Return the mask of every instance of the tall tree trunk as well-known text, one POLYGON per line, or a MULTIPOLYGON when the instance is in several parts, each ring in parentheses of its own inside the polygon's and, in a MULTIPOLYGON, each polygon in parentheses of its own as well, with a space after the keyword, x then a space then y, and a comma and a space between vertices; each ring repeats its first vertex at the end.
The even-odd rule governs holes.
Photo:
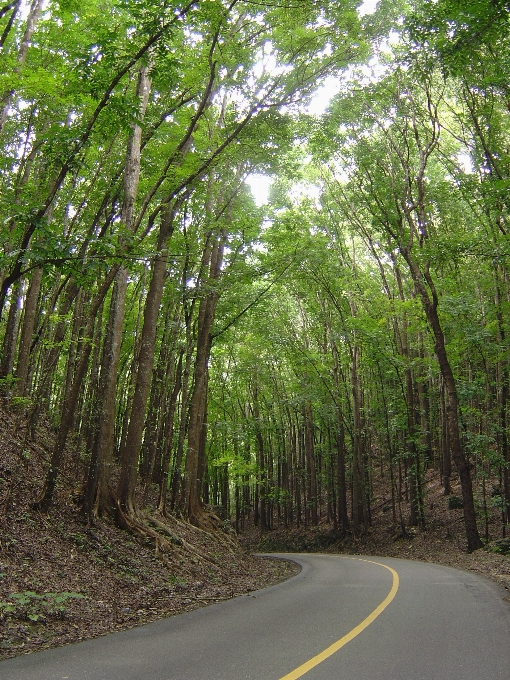
POLYGON ((207 404, 207 368, 210 355, 212 341, 211 332, 217 304, 219 297, 219 292, 216 285, 220 275, 227 232, 225 228, 219 233, 212 237, 213 241, 211 247, 210 254, 205 253, 205 267, 210 261, 208 278, 205 283, 205 287, 210 289, 200 301, 198 316, 197 345, 195 360, 193 393, 191 398, 189 418, 188 437, 184 482, 180 503, 180 509, 182 513, 190 522, 201 525, 203 515, 200 494, 201 489, 198 481, 200 442, 207 404))
POLYGON ((169 482, 170 458, 173 440, 175 416, 177 405, 178 396, 182 388, 182 376, 183 350, 181 350, 177 364, 173 371, 174 384, 172 392, 170 397, 168 411, 166 415, 164 448, 162 452, 161 473, 159 492, 158 509, 161 514, 166 515, 167 494, 169 482))
POLYGON ((83 509, 86 516, 92 521, 95 514, 102 515, 108 506, 109 500, 109 484, 113 459, 116 406, 116 394, 124 315, 124 306, 127 287, 127 278, 125 270, 121 269, 117 275, 111 300, 108 326, 103 351, 99 387, 100 399, 98 409, 98 426, 93 445, 84 493, 84 504, 83 509))
MULTIPOLYGON (((410 526, 425 526, 423 499, 421 493, 421 462, 417 442, 418 433, 417 420, 417 410, 413 371, 411 367, 411 355, 409 347, 408 328, 408 322, 405 314, 397 336, 400 353, 404 361, 405 369, 405 395, 407 428, 406 447, 411 463, 409 484, 410 488, 410 515, 409 522, 410 526)), ((404 303, 406 299, 400 270, 397 263, 393 260, 395 277, 397 282, 400 300, 404 303)))
POLYGON ((14 367, 20 317, 22 305, 22 297, 21 282, 17 282, 12 291, 11 300, 4 339, 3 345, 2 360, 0 366, 0 378, 6 378, 12 375, 14 367))
POLYGON ((267 513, 267 476, 264 441, 261 427, 260 416, 259 397, 258 390, 257 377, 255 374, 255 381, 253 387, 253 403, 252 412, 254 421, 256 448, 256 461, 258 469, 255 503, 256 503, 255 513, 257 521, 256 526, 258 526, 262 535, 268 530, 267 513))
POLYGON ((35 327, 37 307, 41 288, 43 271, 41 268, 36 268, 32 275, 25 302, 23 322, 21 333, 16 372, 16 384, 14 392, 16 396, 25 396, 27 391, 27 383, 29 372, 31 346, 35 327))
POLYGON ((445 386, 447 401, 446 407, 448 426, 452 456, 459 474, 463 498, 464 520, 468 549, 470 553, 483 545, 478 532, 471 477, 469 464, 462 446, 459 424, 459 407, 455 380, 446 349, 444 335, 437 310, 438 304, 438 299, 433 282, 427 271, 423 274, 411 254, 409 247, 402 247, 401 252, 409 267, 414 284, 423 304, 424 309, 435 340, 434 347, 445 386), (432 295, 431 299, 427 290, 424 277, 432 295))
POLYGON ((42 490, 39 497, 34 504, 34 508, 43 512, 47 511, 52 501, 56 482, 60 469, 67 438, 73 424, 83 380, 85 376, 92 347, 92 341, 97 314, 112 283, 118 268, 114 266, 107 275, 98 290, 90 307, 87 324, 84 333, 84 342, 81 354, 77 364, 72 385, 64 401, 60 425, 42 490))
POLYGON ((439 388, 440 410, 441 440, 441 479, 443 487, 443 492, 445 496, 451 495, 451 452, 448 425, 445 392, 444 381, 441 376, 439 388))
POLYGON ((66 400, 72 385, 73 381, 75 366, 79 353, 80 335, 83 329, 83 309, 85 302, 85 294, 83 288, 81 288, 76 298, 73 311, 73 320, 71 328, 71 335, 67 355, 67 361, 66 376, 61 398, 62 403, 66 400))
MULTIPOLYGON (((118 371, 120 358, 128 281, 128 270, 122 266, 118 272, 110 306, 110 316, 103 354, 100 385, 101 397, 99 415, 99 424, 92 452, 85 490, 84 512, 90 518, 96 513, 102 514, 108 505, 110 497, 109 489, 111 468, 113 459, 116 412, 116 399, 118 380, 118 371)), ((134 209, 138 189, 140 170, 142 127, 135 123, 128 140, 124 170, 124 179, 123 183, 124 193, 120 220, 128 232, 133 231, 134 209)), ((139 103, 139 119, 144 120, 151 84, 149 76, 149 66, 143 66, 139 73, 136 93, 139 103)))
MULTIPOLYGON (((57 313, 59 320, 51 338, 51 343, 50 348, 43 358, 43 369, 41 378, 38 383, 33 405, 29 420, 31 428, 34 432, 41 415, 47 410, 50 391, 56 369, 62 350, 62 344, 68 330, 68 326, 66 318, 79 292, 80 288, 74 280, 70 279, 67 283, 64 290, 59 286, 60 293, 65 292, 63 299, 59 301, 57 313)), ((56 303, 57 299, 54 299, 53 303, 50 308, 50 312, 56 303)))
MULTIPOLYGON (((429 382, 428 376, 422 372, 418 384, 418 394, 420 414, 421 446, 423 450, 424 463, 426 468, 433 464, 434 456, 431 432, 430 417, 429 382)), ((425 366, 425 351, 424 346, 423 333, 418 334, 420 345, 420 355, 421 365, 425 366)))
POLYGON ((353 403, 353 450, 352 473, 352 523, 353 529, 357 534, 366 525, 364 506, 365 495, 364 484, 364 473, 362 439, 362 415, 361 392, 359 373, 359 348, 353 344, 350 371, 351 387, 353 403))
MULTIPOLYGON (((19 72, 20 67, 25 63, 31 39, 43 8, 44 0, 32 0, 27 18, 27 22, 24 34, 18 50, 16 60, 17 64, 14 68, 15 72, 19 72)), ((11 90, 3 93, 0 100, 0 133, 1 133, 7 120, 9 107, 15 91, 11 90)))
POLYGON ((186 459, 182 491, 179 505, 182 515, 189 521, 199 527, 202 523, 201 490, 198 477, 200 456, 200 445, 207 401, 207 367, 211 346, 210 332, 213 319, 213 310, 207 303, 207 299, 201 301, 199 312, 197 344, 194 372, 193 391, 190 404, 188 432, 188 440, 186 450, 186 459))
POLYGON ((147 498, 148 491, 153 480, 153 474, 156 463, 157 451, 160 446, 163 426, 163 417, 166 407, 165 403, 168 389, 168 381, 171 376, 174 363, 176 332, 178 328, 178 321, 172 313, 174 310, 169 306, 167 310, 159 354, 155 366, 152 382, 147 415, 144 431, 143 443, 141 449, 140 474, 145 490, 143 499, 147 498))
MULTIPOLYGON (((335 404, 337 424, 336 427, 336 441, 337 461, 336 466, 337 474, 336 487, 338 521, 343 534, 349 529, 349 521, 347 503, 346 459, 345 430, 342 415, 339 404, 335 404)), ((333 374, 336 393, 338 400, 340 397, 340 378, 338 349, 336 343, 330 337, 333 357, 333 374)), ((332 335, 330 327, 330 336, 332 335)))
POLYGON ((338 414, 338 420, 336 436, 337 460, 337 507, 338 519, 341 533, 344 534, 349 530, 349 521, 347 503, 346 459, 345 432, 341 414, 338 414))
POLYGON ((173 510, 178 506, 181 493, 182 473, 182 465, 184 454, 184 447, 187 428, 189 399, 193 349, 193 341, 191 329, 191 315, 187 315, 186 326, 186 352, 184 368, 182 375, 182 383, 180 415, 178 439, 174 460, 171 487, 171 509, 173 510))
MULTIPOLYGON (((179 504, 180 511, 187 520, 199 526, 205 521, 201 497, 203 479, 199 479, 201 460, 201 439, 204 433, 204 424, 206 420, 207 402, 208 366, 212 343, 212 328, 220 293, 218 286, 222 270, 224 251, 228 234, 228 226, 232 218, 232 201, 227 202, 224 208, 219 211, 218 216, 213 218, 213 199, 218 197, 213 194, 215 176, 211 171, 209 178, 208 193, 206 201, 206 215, 208 219, 218 223, 222 218, 226 225, 220 228, 217 224, 208 231, 202 259, 200 287, 205 291, 200 300, 197 323, 197 337, 193 384, 189 415, 188 436, 184 477, 179 504), (222 214, 227 208, 227 215, 222 214)), ((222 125, 222 114, 217 126, 222 125)), ((235 180, 238 182, 240 171, 235 180)))
MULTIPOLYGON (((500 443, 502 456, 505 462, 503 473, 503 487, 502 492, 504 503, 503 513, 505 525, 509 523, 510 497, 510 449, 508 439, 508 417, 507 413, 510 388, 510 373, 508 363, 508 350, 503 358, 498 365, 500 377, 499 406, 500 443)), ((496 312, 498 323, 499 342, 506 350, 506 333, 503 314, 501 284, 499 280, 496 281, 496 312)), ((507 279, 504 273, 502 278, 507 279)))
POLYGON ((120 511, 128 516, 135 517, 137 513, 135 498, 138 464, 145 420, 146 407, 151 385, 155 351, 157 324, 166 275, 168 255, 168 241, 172 234, 175 216, 181 201, 177 201, 168 205, 162 219, 157 247, 157 251, 152 270, 152 275, 145 305, 139 359, 137 368, 135 390, 132 403, 126 441, 121 462, 121 470, 117 488, 117 500, 120 511))
POLYGON ((304 444, 306 460, 307 474, 307 487, 308 504, 312 526, 317 526, 318 522, 317 501, 317 479, 315 453, 313 415, 311 401, 306 401, 304 409, 304 444))

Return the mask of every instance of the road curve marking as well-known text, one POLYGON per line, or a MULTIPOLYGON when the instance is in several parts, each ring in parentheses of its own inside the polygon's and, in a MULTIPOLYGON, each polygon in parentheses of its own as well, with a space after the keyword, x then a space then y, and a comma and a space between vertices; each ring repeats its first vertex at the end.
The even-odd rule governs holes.
POLYGON ((279 679, 282 680, 296 680, 304 675, 313 668, 328 658, 357 636, 371 624, 385 609, 393 600, 398 590, 399 584, 399 577, 396 571, 388 566, 371 560, 367 560, 359 558, 344 558, 347 559, 356 559, 383 567, 391 572, 393 577, 392 587, 386 598, 358 625, 348 633, 321 652, 291 672, 279 679))

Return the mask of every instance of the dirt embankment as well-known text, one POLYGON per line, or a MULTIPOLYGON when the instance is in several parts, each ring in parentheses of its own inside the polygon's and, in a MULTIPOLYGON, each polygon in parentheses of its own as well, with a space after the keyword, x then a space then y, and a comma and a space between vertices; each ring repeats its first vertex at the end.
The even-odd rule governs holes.
POLYGON ((153 540, 143 541, 118 528, 109 520, 98 522, 96 526, 87 526, 80 514, 71 480, 76 478, 72 452, 60 477, 55 502, 48 514, 33 512, 31 506, 41 486, 52 438, 50 431, 41 431, 36 443, 27 441, 14 415, 0 412, 0 659, 81 640, 128 628, 253 591, 286 578, 296 572, 295 564, 255 557, 240 545, 230 529, 209 534, 173 518, 163 519, 167 529, 176 537, 172 552, 159 555, 153 540))

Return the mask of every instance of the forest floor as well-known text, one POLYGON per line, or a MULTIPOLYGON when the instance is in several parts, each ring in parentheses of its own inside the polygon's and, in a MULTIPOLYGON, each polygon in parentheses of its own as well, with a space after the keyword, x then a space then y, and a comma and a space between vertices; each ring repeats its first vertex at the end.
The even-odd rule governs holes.
MULTIPOLYGON (((61 475, 53 508, 44 516, 30 508, 40 488, 52 441, 52 432, 41 430, 35 443, 26 439, 21 419, 0 409, 0 659, 74 642, 128 628, 244 594, 280 581, 298 572, 298 567, 292 562, 255 557, 252 552, 320 552, 392 556, 429 561, 479 572, 510 588, 510 557, 492 552, 499 547, 495 543, 470 555, 465 552, 461 509, 450 510, 433 471, 427 473, 427 530, 407 529, 405 533, 394 523, 388 500, 375 494, 371 527, 365 536, 340 538, 325 521, 317 527, 293 529, 276 528, 262 536, 253 526, 238 539, 227 522, 222 530, 211 535, 170 517, 164 521, 181 543, 168 554, 157 553, 152 540, 143 541, 116 527, 111 521, 105 520, 92 527, 87 526, 80 514, 72 481, 77 478, 77 461, 71 451, 61 475)), ((494 539, 501 536, 496 513, 492 513, 488 527, 494 539)), ((403 504, 404 517, 408 508, 403 504)))
POLYGON ((45 515, 32 511, 31 506, 41 487, 52 439, 50 431, 40 431, 36 443, 25 440, 23 425, 13 415, 0 410, 0 659, 74 642, 129 628, 254 591, 285 579, 300 571, 294 563, 253 556, 241 546, 231 529, 210 534, 172 518, 163 520, 182 545, 174 545, 172 553, 157 553, 152 540, 141 540, 118 528, 108 519, 92 527, 87 526, 79 512, 75 490, 70 480, 76 479, 76 463, 69 459, 62 471, 53 508, 45 515))

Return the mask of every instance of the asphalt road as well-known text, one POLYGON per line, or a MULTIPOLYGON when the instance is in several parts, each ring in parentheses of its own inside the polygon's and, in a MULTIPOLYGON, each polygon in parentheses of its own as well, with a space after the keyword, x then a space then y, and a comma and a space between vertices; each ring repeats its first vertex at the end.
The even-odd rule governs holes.
POLYGON ((435 565, 388 558, 356 558, 328 555, 291 555, 302 567, 300 574, 285 582, 258 592, 141 627, 53 650, 49 650, 0 662, 0 680, 296 680, 301 677, 311 680, 510 680, 510 606, 503 599, 507 591, 473 574, 435 565))

